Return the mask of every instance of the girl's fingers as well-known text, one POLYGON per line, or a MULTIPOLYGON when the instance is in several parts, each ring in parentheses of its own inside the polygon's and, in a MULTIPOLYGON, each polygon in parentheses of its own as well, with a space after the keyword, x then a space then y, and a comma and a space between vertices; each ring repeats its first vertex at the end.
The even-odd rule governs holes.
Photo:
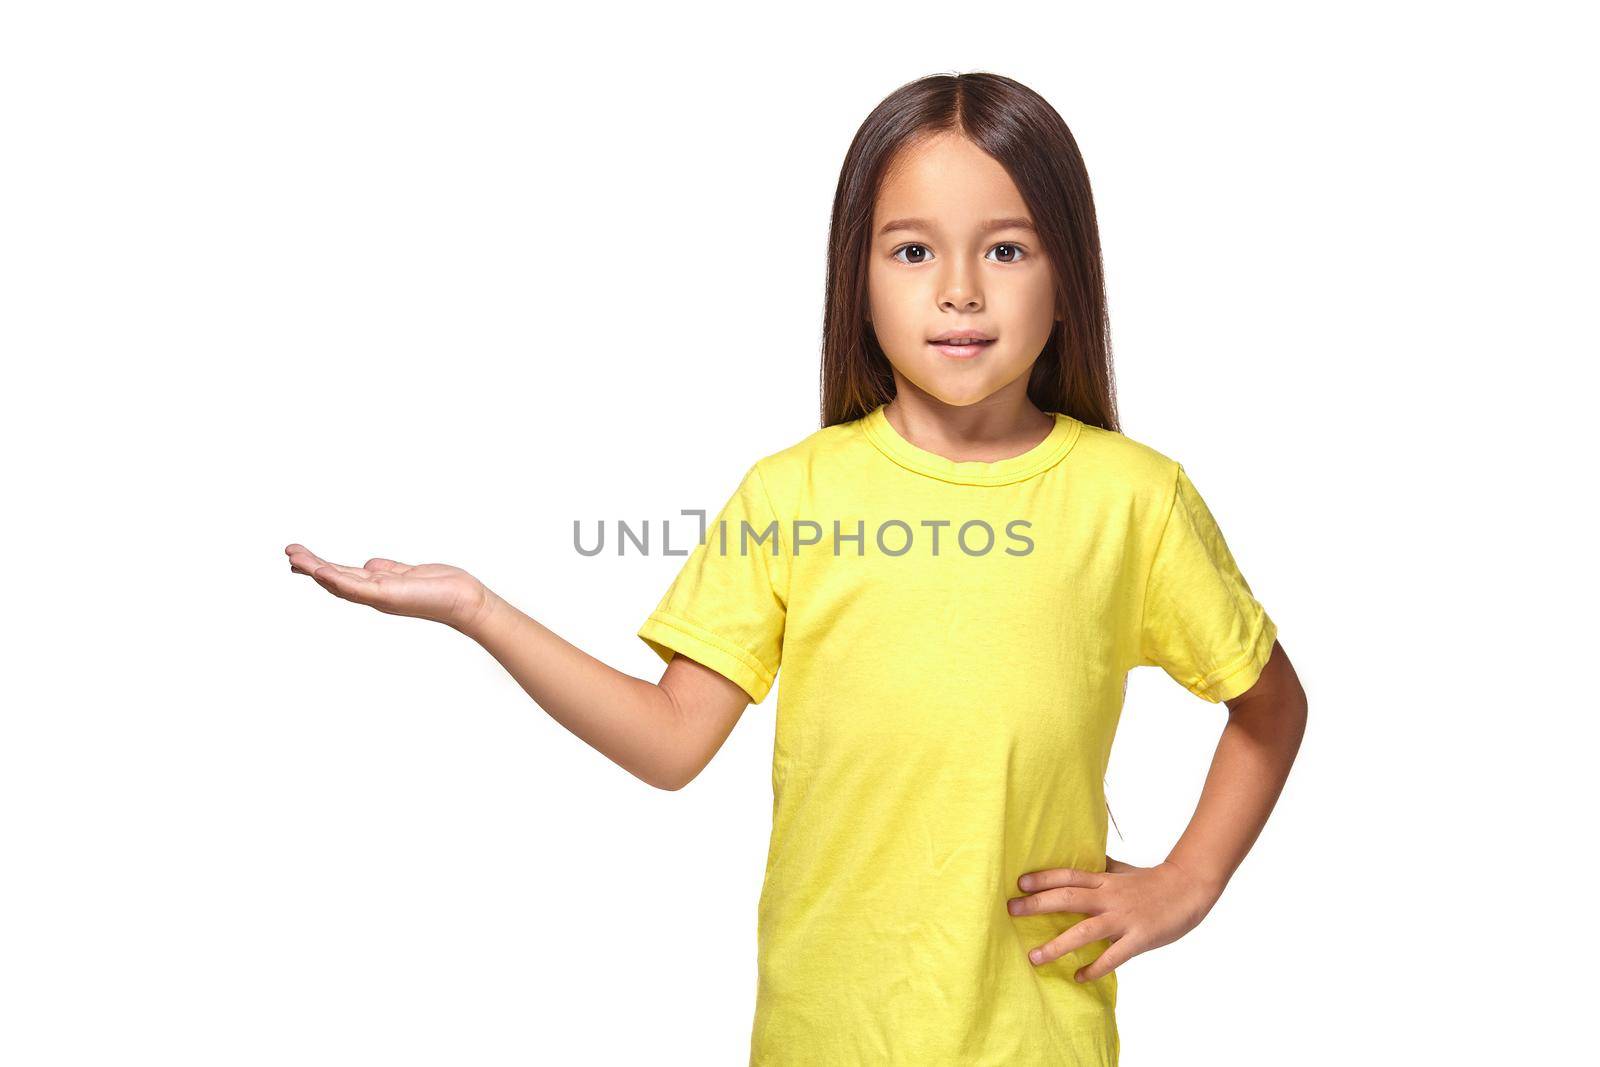
POLYGON ((325 568, 349 578, 370 580, 373 576, 372 572, 368 572, 364 569, 329 563, 323 563, 312 568, 313 572, 320 569, 325 568))
POLYGON ((292 568, 312 576, 319 568, 330 568, 337 572, 348 576, 361 577, 370 577, 369 572, 362 568, 355 568, 332 563, 321 559, 302 547, 301 551, 291 556, 292 568))
POLYGON ((1030 892, 1045 889, 1073 886, 1087 888, 1095 888, 1100 886, 1104 880, 1102 874, 1069 868, 1057 868, 1025 873, 1018 880, 1019 889, 1030 892))
POLYGON ((323 565, 312 572, 312 577, 331 592, 342 598, 371 606, 377 606, 387 601, 387 592, 385 584, 355 569, 339 567, 335 565, 323 565))
POLYGON ((312 553, 302 545, 292 544, 285 549, 291 561, 291 569, 310 575, 319 567, 332 565, 312 553))
POLYGON ((1029 952, 1029 960, 1036 964, 1047 963, 1080 949, 1095 941, 1115 936, 1116 932, 1112 927, 1111 921, 1103 917, 1094 917, 1081 920, 1049 942, 1029 952))
POLYGON ((319 562, 323 562, 305 546, 298 543, 294 543, 286 546, 285 550, 286 554, 292 559, 308 557, 319 562))
POLYGON ((1038 891, 1028 896, 1008 900, 1008 909, 1012 915, 1030 915, 1049 912, 1068 912, 1086 914, 1095 914, 1105 910, 1096 890, 1074 887, 1038 891))
POLYGON ((340 595, 344 595, 348 587, 353 581, 349 576, 342 573, 338 567, 326 564, 309 569, 310 576, 321 585, 340 595))
POLYGON ((322 559, 301 545, 293 543, 284 549, 291 559, 291 569, 310 574, 324 566, 337 568, 341 573, 363 577, 369 577, 374 572, 383 571, 402 575, 412 569, 410 565, 382 557, 370 558, 362 568, 353 568, 331 563, 322 559))
POLYGON ((1091 981, 1102 977, 1139 952, 1140 948, 1134 944, 1131 937, 1125 935, 1112 942, 1109 948, 1090 964, 1076 972, 1075 979, 1081 982, 1091 981))

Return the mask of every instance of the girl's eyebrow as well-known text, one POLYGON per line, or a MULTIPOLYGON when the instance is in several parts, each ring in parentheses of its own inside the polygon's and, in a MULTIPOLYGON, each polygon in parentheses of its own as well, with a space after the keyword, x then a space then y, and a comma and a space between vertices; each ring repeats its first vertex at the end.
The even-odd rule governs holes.
MULTIPOLYGON (((1036 232, 1031 221, 1023 217, 1009 217, 989 220, 981 224, 980 232, 986 233, 1003 229, 1016 228, 1036 232)), ((895 230, 930 230, 936 228, 928 220, 921 218, 902 218, 889 221, 879 231, 880 236, 895 230)))

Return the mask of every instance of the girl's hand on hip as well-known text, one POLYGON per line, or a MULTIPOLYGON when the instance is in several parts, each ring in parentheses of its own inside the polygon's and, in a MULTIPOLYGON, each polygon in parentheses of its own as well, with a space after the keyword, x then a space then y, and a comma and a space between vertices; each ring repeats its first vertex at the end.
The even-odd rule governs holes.
POLYGON ((384 558, 370 558, 362 568, 327 563, 299 543, 286 546, 291 571, 306 574, 335 596, 374 608, 385 613, 427 619, 465 630, 487 610, 492 596, 482 583, 464 570, 445 564, 408 565, 384 558))
POLYGON ((1011 915, 1031 915, 1048 912, 1083 913, 1085 917, 1052 940, 1030 952, 1029 957, 1034 964, 1046 963, 1103 938, 1112 943, 1095 961, 1075 972, 1077 981, 1090 981, 1102 977, 1136 954, 1173 942, 1198 925, 1218 899, 1220 889, 1193 877, 1169 861, 1147 868, 1133 866, 1107 857, 1106 872, 1088 872, 1065 867, 1024 873, 1017 884, 1029 895, 1007 901, 1011 915))

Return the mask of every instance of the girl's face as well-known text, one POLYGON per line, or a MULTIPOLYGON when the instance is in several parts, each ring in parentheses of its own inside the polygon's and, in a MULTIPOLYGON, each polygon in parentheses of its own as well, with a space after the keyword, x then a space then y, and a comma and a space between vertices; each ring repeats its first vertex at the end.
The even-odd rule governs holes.
POLYGON ((868 282, 869 321, 901 384, 906 380, 939 401, 956 406, 974 405, 1011 384, 1025 396, 1028 372, 1048 339, 1055 320, 1055 274, 1040 246, 1023 199, 1002 165, 962 136, 946 132, 902 153, 886 176, 875 205, 868 282), (931 342, 948 331, 976 331, 990 342, 952 350, 931 342))

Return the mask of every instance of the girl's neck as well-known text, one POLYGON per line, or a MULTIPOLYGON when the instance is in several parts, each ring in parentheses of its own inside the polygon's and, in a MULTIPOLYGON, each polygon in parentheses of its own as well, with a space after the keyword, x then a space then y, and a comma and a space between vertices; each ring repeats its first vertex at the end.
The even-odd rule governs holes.
POLYGON ((919 396, 902 388, 894 399, 885 405, 884 415, 897 433, 917 447, 955 462, 994 462, 1020 455, 1041 443, 1055 427, 1055 415, 1039 410, 1022 392, 1014 396, 1002 395, 1005 390, 968 406, 950 405, 931 397, 919 396))

